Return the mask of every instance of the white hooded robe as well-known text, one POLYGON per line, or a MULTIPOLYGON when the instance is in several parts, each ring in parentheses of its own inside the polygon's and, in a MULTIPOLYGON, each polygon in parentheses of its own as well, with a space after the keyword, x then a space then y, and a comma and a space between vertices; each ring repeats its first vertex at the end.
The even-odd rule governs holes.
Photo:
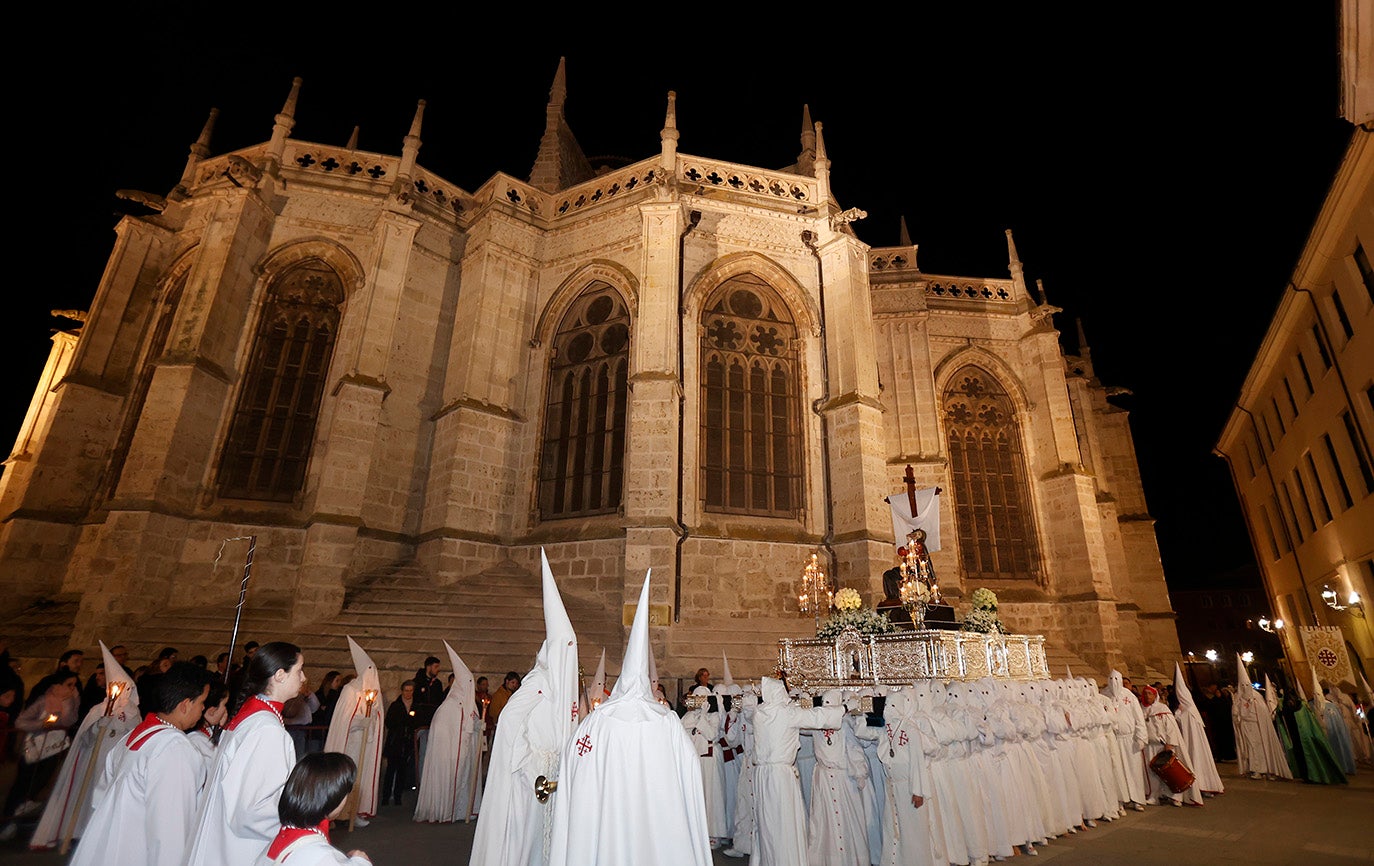
POLYGON ((431 720, 414 818, 418 822, 445 822, 466 821, 479 813, 481 802, 480 758, 483 741, 484 721, 480 717, 476 701, 474 676, 446 640, 445 645, 455 676, 452 686, 431 720))
POLYGON ((645 577, 620 673, 610 697, 578 725, 562 754, 553 820, 550 866, 708 866, 712 863, 700 762, 692 741, 675 712, 654 700, 648 673, 649 574, 645 577))
MULTIPOLYGON (((356 816, 369 819, 376 814, 382 762, 382 750, 385 737, 385 701, 382 694, 376 665, 350 635, 347 639, 357 676, 341 689, 332 714, 324 746, 325 751, 341 753, 353 759, 357 766, 357 783, 356 816), (369 704, 366 697, 370 691, 374 700, 369 704)), ((352 817, 346 811, 343 818, 352 817)))
POLYGON ((1194 773, 1201 791, 1208 793, 1223 793, 1225 789, 1217 769, 1206 734, 1204 721, 1193 700, 1180 666, 1176 663, 1174 690, 1179 706, 1175 715, 1189 759, 1188 766, 1194 773))

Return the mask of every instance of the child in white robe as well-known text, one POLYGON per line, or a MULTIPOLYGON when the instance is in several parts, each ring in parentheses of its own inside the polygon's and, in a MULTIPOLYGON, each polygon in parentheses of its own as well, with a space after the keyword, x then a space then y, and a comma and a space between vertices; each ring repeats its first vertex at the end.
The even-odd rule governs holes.
POLYGON ((328 837, 330 820, 340 816, 354 785, 356 765, 351 757, 337 752, 308 753, 298 761, 288 777, 278 803, 280 830, 264 854, 255 861, 255 866, 359 866, 372 862, 361 849, 344 854, 331 844, 328 837))
POLYGON ((190 662, 176 662, 158 678, 158 687, 148 701, 156 708, 107 755, 93 798, 94 810, 70 863, 77 866, 181 866, 195 822, 199 797, 206 778, 206 764, 184 733, 200 722, 212 675, 190 662))

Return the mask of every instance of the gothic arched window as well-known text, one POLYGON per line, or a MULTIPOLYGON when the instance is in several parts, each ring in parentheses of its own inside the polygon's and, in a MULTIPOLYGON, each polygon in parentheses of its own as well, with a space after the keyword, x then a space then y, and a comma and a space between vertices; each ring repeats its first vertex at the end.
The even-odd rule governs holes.
POLYGON ((796 516, 800 503, 801 443, 798 406, 800 398, 796 330, 790 314, 771 287, 754 277, 736 277, 723 284, 707 299, 701 321, 701 455, 703 500, 708 511, 789 517, 796 516))
POLYGON ((553 342, 542 446, 538 511, 542 519, 579 516, 615 512, 621 504, 623 489, 629 347, 629 312, 620 295, 606 283, 597 283, 584 290, 562 318, 553 342))
POLYGON ((1036 578, 1040 567, 1019 427, 1012 402, 996 378, 978 367, 968 366, 955 373, 945 391, 943 403, 961 560, 966 580, 1036 578))
POLYGON ((277 277, 269 286, 222 459, 218 488, 222 497, 274 501, 291 501, 303 486, 319 408, 344 300, 343 285, 337 273, 321 260, 313 259, 297 264, 277 277))

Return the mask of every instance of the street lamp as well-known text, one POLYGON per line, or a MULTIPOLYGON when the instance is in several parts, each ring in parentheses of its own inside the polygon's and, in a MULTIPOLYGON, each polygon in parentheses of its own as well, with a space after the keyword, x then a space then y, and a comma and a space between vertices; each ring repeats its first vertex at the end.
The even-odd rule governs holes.
POLYGON ((1349 610, 1352 614, 1361 618, 1365 617, 1362 600, 1356 591, 1350 591, 1347 598, 1347 604, 1341 604, 1339 594, 1328 585, 1324 585, 1321 596, 1325 604, 1332 609, 1338 611, 1344 611, 1349 610))
POLYGON ((1284 621, 1280 619, 1269 620, 1266 616, 1262 616, 1257 620, 1257 624, 1260 629, 1272 634, 1276 634, 1284 628, 1284 621))
POLYGON ((1218 652, 1214 649, 1210 649, 1205 652, 1205 656, 1209 662, 1216 662, 1218 659, 1218 652))
POLYGON ((1250 651, 1246 651, 1242 653, 1241 658, 1244 663, 1248 665, 1252 663, 1254 659, 1254 654, 1250 651))

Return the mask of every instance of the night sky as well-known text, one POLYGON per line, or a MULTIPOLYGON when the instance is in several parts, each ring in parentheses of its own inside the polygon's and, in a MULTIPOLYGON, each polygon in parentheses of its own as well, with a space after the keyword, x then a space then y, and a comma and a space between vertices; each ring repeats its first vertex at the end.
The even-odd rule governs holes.
MULTIPOLYGON (((1076 350, 1075 318, 1082 319, 1099 379, 1133 393, 1113 400, 1128 411, 1169 584, 1182 589, 1254 562, 1225 463, 1211 453, 1337 168, 1352 128, 1340 116, 1335 1, 1254 10, 1092 4, 1081 15, 1033 10, 908 11, 837 25, 834 9, 752 18, 686 9, 629 17, 598 10, 594 24, 572 22, 527 34, 528 21, 474 23, 457 12, 422 15, 385 8, 352 18, 302 6, 192 19, 184 6, 164 23, 84 19, 80 35, 54 39, 48 67, 9 56, 10 175, 20 186, 10 210, 21 237, 12 249, 5 349, 10 361, 0 403, 0 436, 12 443, 50 347, 51 309, 88 308, 114 241, 120 189, 169 192, 212 106, 221 110, 211 147, 215 154, 266 141, 295 75, 304 78, 293 138, 342 145, 358 124, 362 149, 398 155, 418 98, 427 100, 420 165, 471 192, 498 170, 527 179, 538 146, 551 81, 560 56, 567 57, 567 117, 586 154, 643 159, 657 153, 668 90, 676 91, 680 152, 767 168, 790 165, 797 157, 803 104, 822 125, 838 202, 869 213, 853 227, 873 247, 896 244, 903 216, 926 274, 1007 277, 1004 229, 1012 228, 1029 283, 1042 278, 1068 350, 1076 350)), ((53 34, 63 21, 30 32, 53 34)))

